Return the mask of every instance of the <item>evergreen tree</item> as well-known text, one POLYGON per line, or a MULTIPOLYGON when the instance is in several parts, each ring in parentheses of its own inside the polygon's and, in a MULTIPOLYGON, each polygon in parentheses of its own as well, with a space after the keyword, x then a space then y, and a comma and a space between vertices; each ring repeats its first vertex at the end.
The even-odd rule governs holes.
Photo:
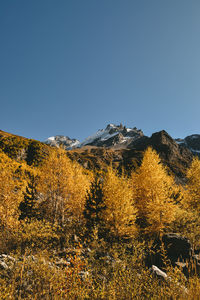
POLYGON ((102 235, 103 220, 102 215, 106 207, 105 206, 103 199, 103 195, 102 184, 99 178, 96 177, 94 181, 94 182, 91 183, 91 187, 87 194, 84 212, 84 216, 86 221, 86 224, 87 234, 93 234, 96 229, 98 231, 98 235, 102 235))
POLYGON ((37 216, 37 210, 36 206, 37 196, 37 177, 34 175, 30 173, 28 174, 29 178, 29 181, 27 186, 26 187, 26 192, 22 193, 24 194, 24 200, 20 203, 19 208, 19 209, 21 213, 19 217, 19 220, 23 220, 26 218, 30 219, 38 217, 37 216))

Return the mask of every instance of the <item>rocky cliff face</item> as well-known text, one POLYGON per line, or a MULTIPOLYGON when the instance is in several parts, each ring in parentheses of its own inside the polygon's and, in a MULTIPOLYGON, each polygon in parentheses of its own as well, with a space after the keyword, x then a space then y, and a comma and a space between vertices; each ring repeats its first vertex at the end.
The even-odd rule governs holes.
POLYGON ((62 146, 67 150, 70 150, 75 148, 81 143, 76 139, 71 139, 67 136, 59 135, 51 137, 50 137, 44 142, 47 144, 51 146, 59 147, 62 146))
POLYGON ((130 149, 135 149, 140 151, 144 151, 146 148, 150 146, 158 152, 162 158, 166 160, 173 161, 179 160, 180 162, 191 160, 192 156, 192 154, 190 150, 182 145, 177 143, 176 142, 166 131, 162 130, 162 131, 154 133, 150 138, 148 137, 144 137, 135 141, 131 144, 129 146, 130 149))
POLYGON ((176 142, 181 145, 185 147, 186 148, 190 149, 190 151, 199 156, 200 156, 200 135, 198 134, 195 134, 188 136, 184 139, 176 139, 176 142))
POLYGON ((145 151, 146 147, 151 147, 157 151, 161 158, 163 163, 168 166, 171 171, 175 174, 177 178, 183 179, 185 176, 185 171, 190 165, 193 157, 193 153, 189 149, 182 145, 177 143, 166 131, 162 130, 162 131, 155 133, 150 137, 143 137, 129 145, 130 153, 134 153, 136 151, 145 151))

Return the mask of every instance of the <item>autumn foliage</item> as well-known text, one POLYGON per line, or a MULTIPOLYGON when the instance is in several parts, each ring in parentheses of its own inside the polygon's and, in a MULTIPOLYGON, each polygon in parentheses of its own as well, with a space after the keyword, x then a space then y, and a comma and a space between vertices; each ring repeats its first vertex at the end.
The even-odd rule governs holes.
POLYGON ((185 203, 187 207, 198 211, 199 214, 200 212, 200 162, 199 158, 195 157, 192 162, 191 167, 188 169, 187 174, 187 178, 188 180, 185 192, 185 203))
POLYGON ((134 202, 131 184, 129 179, 123 174, 121 176, 111 167, 109 167, 105 175, 103 187, 103 194, 105 206, 106 207, 104 215, 104 221, 107 225, 110 232, 112 232, 114 236, 123 237, 133 237, 136 232, 136 223, 135 225, 137 210, 134 202))
POLYGON ((86 193, 90 186, 91 176, 84 171, 82 167, 75 162, 71 162, 71 161, 66 155, 65 151, 62 149, 58 149, 57 151, 53 151, 45 161, 39 171, 40 180, 38 187, 38 191, 40 194, 40 208, 44 217, 48 219, 53 223, 58 222, 62 227, 66 222, 73 221, 80 221, 82 218, 84 208, 85 200, 86 193))
POLYGON ((150 233, 157 233, 161 232, 164 228, 174 220, 176 207, 173 200, 173 196, 175 187, 176 186, 173 177, 168 174, 167 170, 161 163, 161 161, 157 153, 152 148, 148 148, 144 154, 143 160, 141 165, 137 171, 132 173, 132 178, 133 196, 136 206, 138 210, 138 219, 141 226, 146 231, 150 233))
MULTIPOLYGON (((142 299, 146 297, 154 299, 156 292, 163 293, 163 298, 171 293, 169 287, 161 286, 153 280, 148 270, 144 269, 142 259, 144 251, 143 246, 147 240, 160 236, 167 231, 199 228, 200 204, 200 160, 195 157, 186 175, 187 181, 185 185, 179 186, 167 168, 163 165, 159 156, 153 148, 148 148, 145 152, 140 166, 128 174, 123 170, 118 170, 110 165, 105 171, 89 171, 76 162, 69 159, 64 149, 51 149, 48 154, 42 151, 38 161, 34 155, 31 164, 10 158, 4 153, 0 151, 0 252, 19 254, 25 258, 17 260, 15 267, 16 272, 12 274, 12 280, 0 278, 0 291, 5 299, 9 295, 16 295, 20 298, 24 294, 27 299, 32 299, 32 294, 28 294, 23 285, 23 279, 31 273, 35 280, 30 279, 30 284, 37 298, 43 293, 45 299, 126 299, 132 299, 138 296, 142 299), (64 265, 63 269, 58 268, 53 257, 64 250, 70 249, 70 263, 65 255, 60 262, 64 265), (115 258, 119 256, 119 260, 111 258, 107 255, 99 261, 99 256, 109 249, 115 258), (79 275, 87 269, 93 274, 89 280, 79 275), (88 252, 83 261, 78 253, 88 248, 88 252), (128 250, 133 254, 132 258, 126 256, 128 250), (108 259, 113 260, 111 266, 107 267, 108 259), (46 251, 44 256, 40 257, 39 251, 46 251), (119 247, 124 247, 122 251, 119 255, 119 247), (143 244, 137 247, 143 238, 143 244), (46 259, 52 263, 46 264, 46 259), (32 258, 33 253, 37 258, 32 258)), ((200 282, 192 281, 192 286, 200 291, 200 282)), ((198 233, 193 240, 200 244, 198 233)), ((35 149, 39 151, 36 144, 35 149)))
POLYGON ((22 188, 23 190, 22 182, 18 176, 18 170, 20 166, 19 164, 7 157, 7 155, 2 152, 0 154, 0 226, 5 227, 14 228, 18 223, 18 217, 19 213, 18 208, 19 205, 22 200, 22 188))

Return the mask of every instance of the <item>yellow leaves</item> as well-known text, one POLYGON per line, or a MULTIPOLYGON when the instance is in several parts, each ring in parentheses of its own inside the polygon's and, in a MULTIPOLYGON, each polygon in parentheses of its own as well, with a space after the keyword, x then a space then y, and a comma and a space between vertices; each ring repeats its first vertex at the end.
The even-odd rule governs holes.
MULTIPOLYGON (((48 157, 44 161, 41 167, 35 168, 15 162, 9 158, 4 153, 0 153, 0 219, 2 224, 12 227, 18 225, 18 210, 19 204, 22 200, 22 195, 27 183, 28 173, 37 175, 37 209, 41 212, 41 216, 53 224, 58 223, 61 225, 70 224, 74 221, 80 224, 83 219, 83 213, 86 201, 87 192, 90 188, 90 184, 93 178, 92 174, 87 172, 77 163, 70 160, 63 149, 52 149, 48 157)), ((136 172, 132 172, 131 177, 128 179, 123 173, 121 176, 113 169, 110 166, 104 176, 98 174, 98 177, 103 177, 104 179, 102 186, 103 192, 103 198, 106 208, 103 217, 106 225, 113 234, 119 236, 134 236, 136 228, 135 222, 139 220, 146 231, 153 232, 160 232, 169 224, 174 220, 176 207, 175 205, 184 194, 177 186, 174 182, 173 177, 168 175, 166 168, 162 165, 159 157, 155 151, 149 148, 145 152, 143 160, 141 165, 136 172)), ((200 164, 198 159, 195 159, 187 174, 188 180, 186 201, 188 206, 195 208, 199 205, 200 201, 200 164)))
POLYGON ((193 160, 191 165, 186 174, 188 181, 186 187, 184 203, 186 206, 187 207, 191 208, 196 209, 200 212, 200 161, 196 156, 193 160))
POLYGON ((37 174, 37 170, 28 166, 24 163, 19 163, 15 161, 10 158, 4 153, 0 151, 0 221, 1 225, 11 228, 18 226, 18 222, 19 212, 18 208, 20 203, 23 199, 23 193, 25 190, 27 183, 28 175, 29 173, 33 174, 37 174))
POLYGON ((132 173, 132 179, 133 195, 138 211, 138 216, 145 224, 150 232, 158 232, 162 231, 165 226, 174 220, 175 206, 173 202, 173 196, 174 188, 175 184, 173 178, 167 174, 166 168, 162 165, 159 156, 153 149, 149 148, 144 152, 144 157, 142 163, 137 172, 132 173))
POLYGON ((103 193, 104 201, 106 208, 104 217, 106 222, 110 228, 111 231, 118 236, 129 236, 129 237, 134 235, 136 230, 135 224, 136 214, 136 209, 133 204, 132 197, 132 191, 129 180, 123 175, 121 176, 118 175, 116 170, 114 170, 110 167, 109 167, 105 176, 104 180, 103 189, 103 193))
POLYGON ((0 153, 0 224, 4 226, 6 226, 10 228, 14 228, 18 223, 18 206, 22 198, 22 194, 18 180, 16 178, 16 169, 17 169, 19 165, 15 162, 14 162, 3 153, 0 153))
POLYGON ((52 152, 44 163, 40 170, 40 176, 39 191, 43 198, 42 204, 44 209, 45 216, 50 218, 53 223, 57 220, 62 224, 67 221, 67 219, 72 217, 78 220, 82 217, 82 213, 84 208, 85 198, 86 192, 89 187, 90 183, 90 176, 85 174, 82 167, 75 162, 73 162, 66 156, 66 152, 62 149, 57 150, 52 152))
POLYGON ((19 234, 20 243, 24 245, 24 249, 27 245, 30 248, 28 249, 35 248, 41 249, 43 246, 44 250, 46 247, 50 247, 50 245, 54 240, 54 242, 59 239, 59 237, 57 233, 58 229, 58 227, 55 223, 54 227, 53 225, 45 221, 33 220, 30 222, 22 221, 20 222, 19 231, 18 236, 19 234))

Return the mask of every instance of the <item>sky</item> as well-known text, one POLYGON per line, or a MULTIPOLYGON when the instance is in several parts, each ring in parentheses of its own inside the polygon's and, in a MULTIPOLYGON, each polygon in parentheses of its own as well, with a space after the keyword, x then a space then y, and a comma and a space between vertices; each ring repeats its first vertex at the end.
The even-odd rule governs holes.
POLYGON ((200 0, 194 0, 16 0, 0 0, 0 129, 15 134, 43 141, 50 136, 57 135, 64 135, 82 140, 110 123, 121 124, 142 129, 144 133, 149 136, 154 132, 164 129, 173 137, 184 137, 191 134, 200 133, 200 0))

